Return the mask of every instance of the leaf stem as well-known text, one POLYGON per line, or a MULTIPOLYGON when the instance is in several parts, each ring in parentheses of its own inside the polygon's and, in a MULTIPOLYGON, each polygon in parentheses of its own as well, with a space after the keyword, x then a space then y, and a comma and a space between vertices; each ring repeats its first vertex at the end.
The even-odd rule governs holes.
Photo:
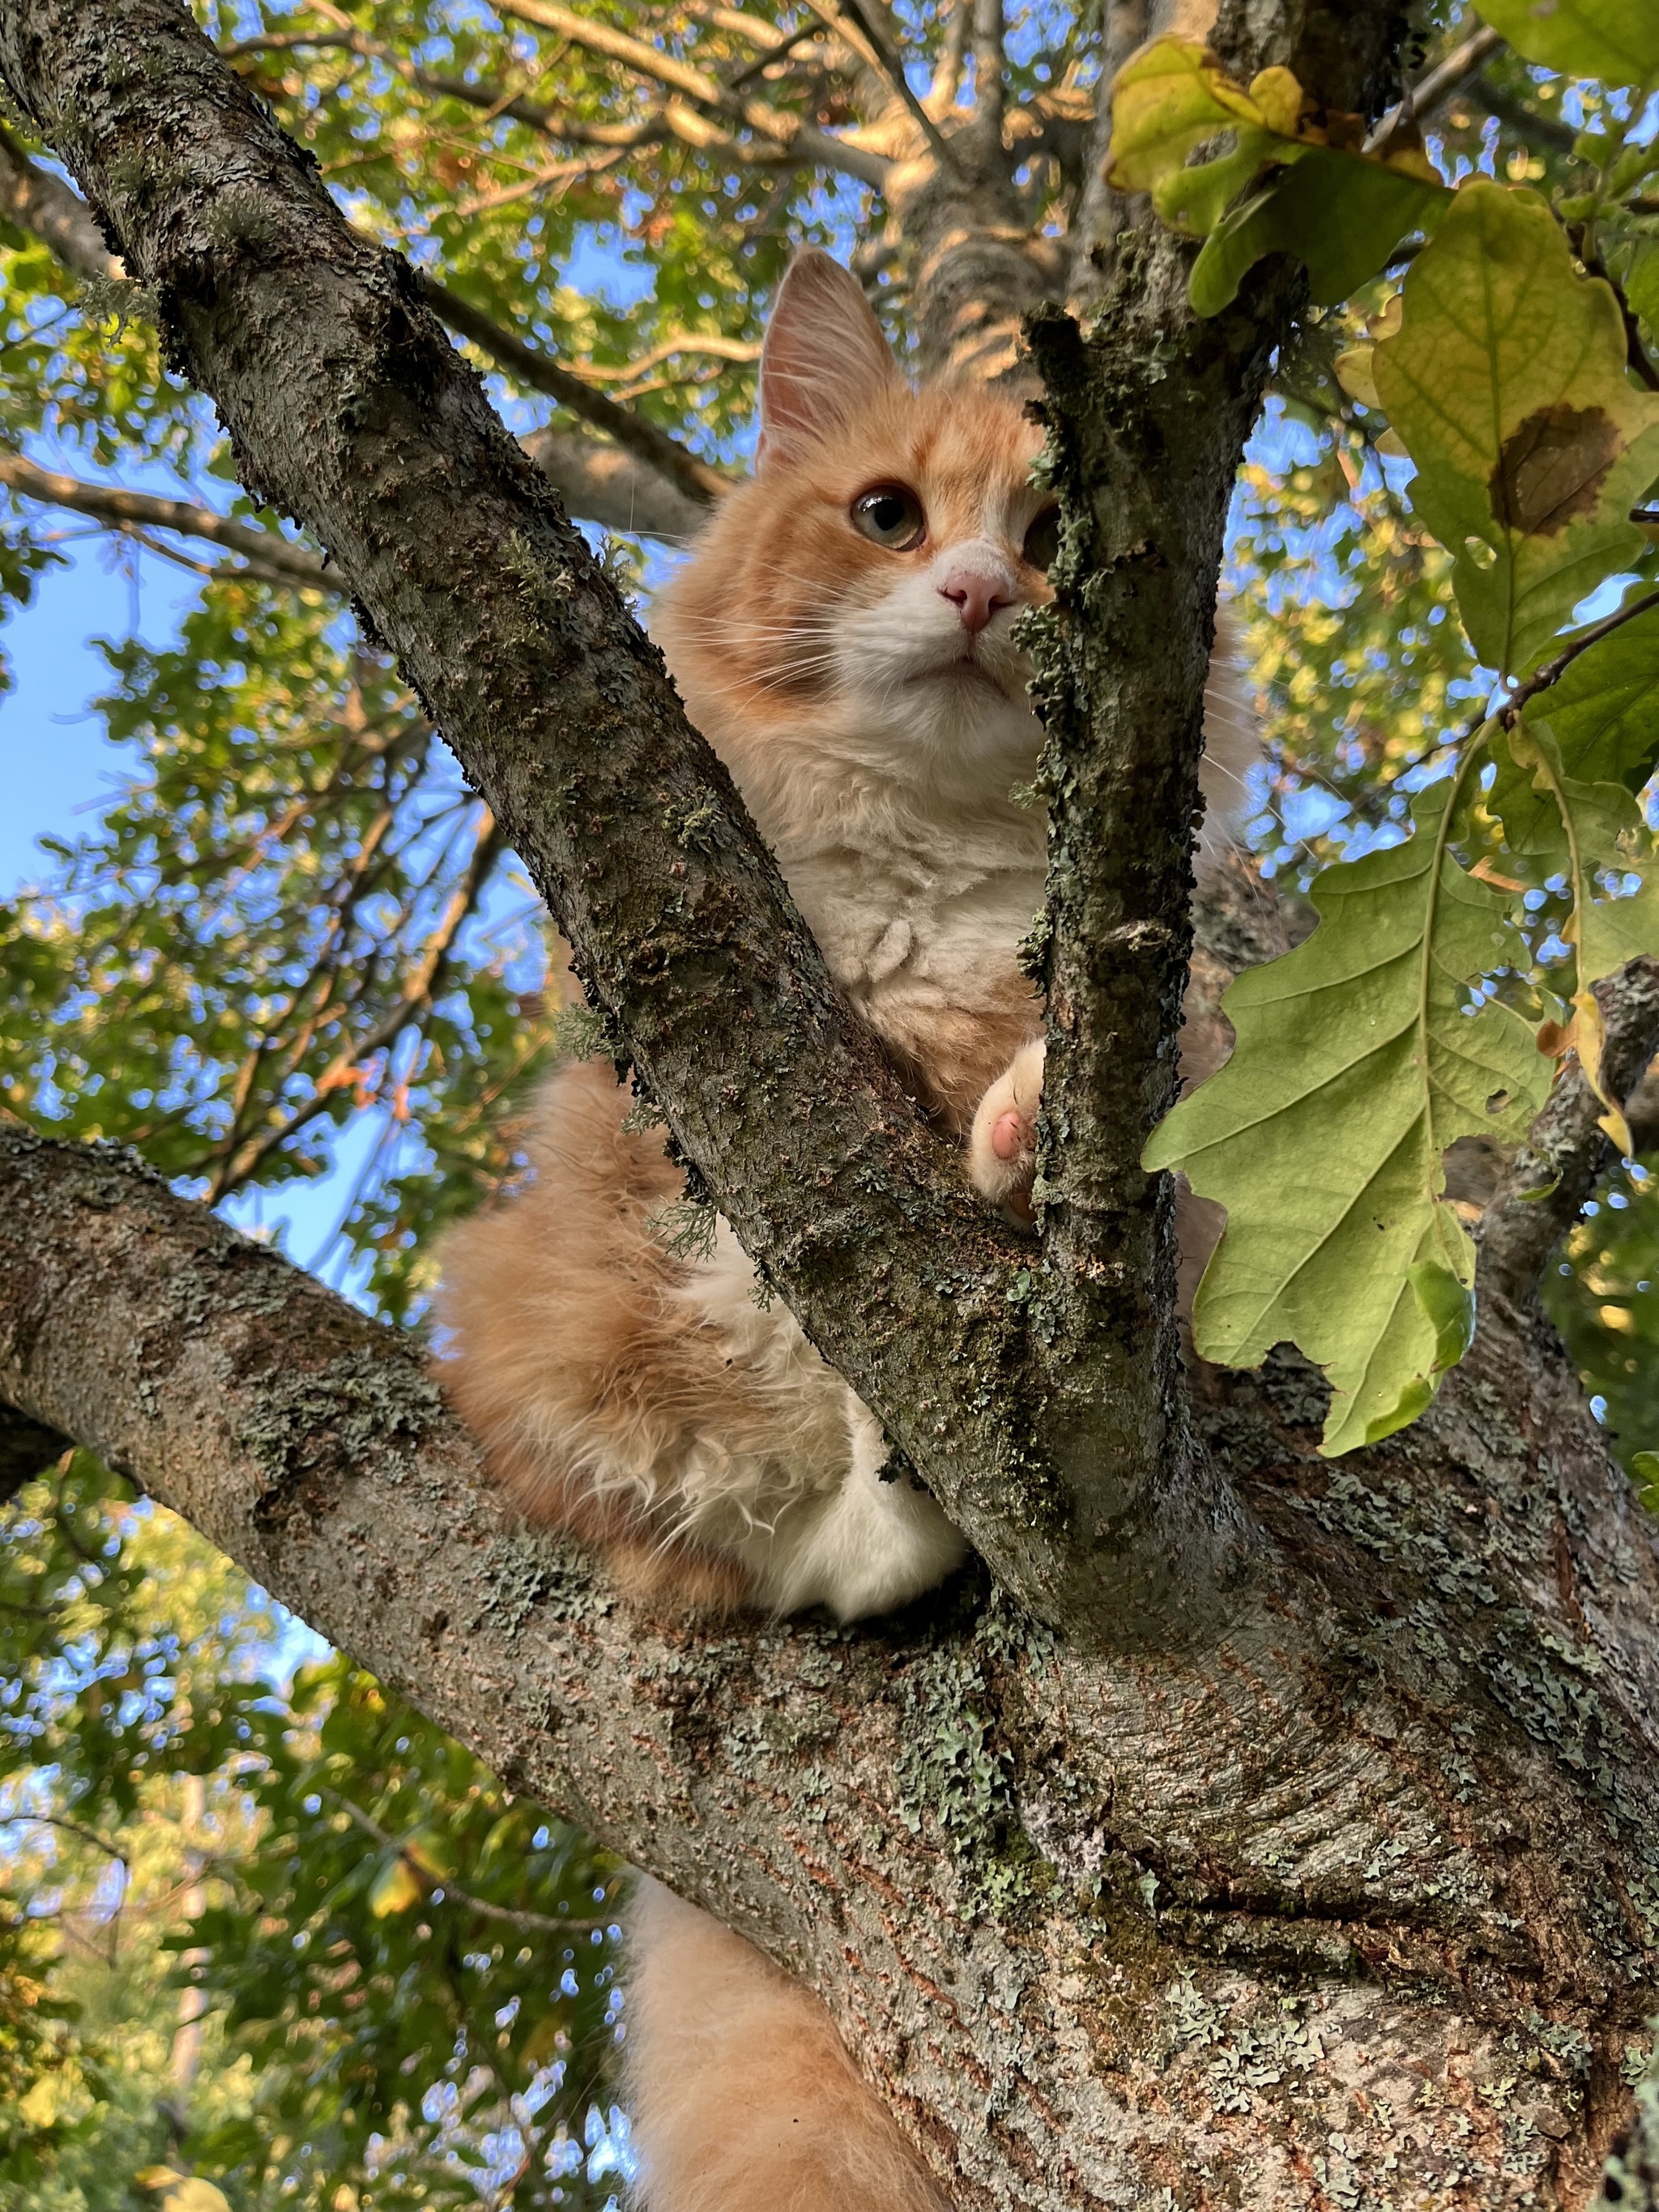
POLYGON ((1569 666, 1594 645, 1649 610, 1659 605, 1659 586, 1616 609, 1612 614, 1576 635, 1564 649, 1527 679, 1497 711, 1496 718, 1510 727, 1533 698, 1555 684, 1569 666))

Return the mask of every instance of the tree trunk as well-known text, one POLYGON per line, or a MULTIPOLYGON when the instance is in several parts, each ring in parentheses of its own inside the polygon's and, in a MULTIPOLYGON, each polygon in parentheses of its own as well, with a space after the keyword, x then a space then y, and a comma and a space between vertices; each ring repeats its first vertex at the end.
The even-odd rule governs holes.
POLYGON ((971 1572, 939 1601, 856 1633, 807 1622, 707 1631, 640 1620, 567 1548, 505 1530, 467 1443, 408 1345, 130 1163, 9 1133, 0 1137, 0 1397, 85 1442, 191 1521, 279 1598, 532 1794, 738 1928, 812 1985, 963 2210, 1168 2203, 1582 2205, 1630 2108, 1628 2079, 1646 2051, 1659 1924, 1659 1566, 1651 1534, 1542 1321, 1490 1301, 1474 1354, 1415 1428, 1334 1467, 1315 1454, 1323 1386, 1289 1357, 1252 1376, 1206 1376, 1193 1416, 1273 1547, 1273 1577, 1244 1595, 1227 1634, 1180 1655, 1072 1651, 971 1572))
MULTIPOLYGON (((1199 692, 1226 485, 1294 288, 1270 270, 1231 323, 1193 330, 1173 247, 1091 259, 1109 316, 1098 337, 1041 324, 1076 566, 1048 661, 1058 872, 1048 955, 1057 1085, 1075 1131, 1044 1166, 1058 1193, 1042 1297, 1009 1299, 1035 1249, 988 1223, 835 995, 738 803, 623 615, 393 267, 341 235, 330 204, 165 0, 12 0, 0 13, 0 69, 77 173, 129 267, 162 297, 176 349, 225 410, 249 473, 316 526, 540 881, 688 1157, 819 1342, 873 1401, 990 1563, 899 1620, 849 1632, 803 1622, 703 1630, 638 1618, 568 1548, 512 1534, 413 1349, 118 1155, 0 1132, 0 1400, 16 1409, 0 1474, 70 1437, 95 1449, 521 1788, 744 1932, 817 1990, 959 2208, 1584 2205, 1630 2105, 1659 1961, 1659 1556, 1559 1346, 1529 1305, 1487 1294, 1474 1352, 1414 1428, 1333 1466, 1316 1453, 1324 1386, 1299 1360, 1182 1382, 1170 1312, 1167 1196, 1139 1174, 1139 1134, 1161 1106, 1185 950, 1182 836, 1194 790, 1199 692)), ((1396 10, 1236 0, 1217 37, 1246 61, 1291 60, 1337 105, 1360 106, 1396 10)), ((1208 980, 1267 949, 1237 882, 1199 917, 1208 980)), ((957 343, 944 294, 931 344, 957 343)))

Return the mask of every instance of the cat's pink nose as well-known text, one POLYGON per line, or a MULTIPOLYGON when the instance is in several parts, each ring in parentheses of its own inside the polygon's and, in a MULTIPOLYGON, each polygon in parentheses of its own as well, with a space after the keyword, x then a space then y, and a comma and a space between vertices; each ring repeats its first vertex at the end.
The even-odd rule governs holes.
POLYGON ((940 595, 957 605, 962 623, 970 636, 975 636, 988 626, 997 610, 1013 605, 1015 597, 1010 580, 980 569, 965 568, 949 571, 938 586, 940 595))

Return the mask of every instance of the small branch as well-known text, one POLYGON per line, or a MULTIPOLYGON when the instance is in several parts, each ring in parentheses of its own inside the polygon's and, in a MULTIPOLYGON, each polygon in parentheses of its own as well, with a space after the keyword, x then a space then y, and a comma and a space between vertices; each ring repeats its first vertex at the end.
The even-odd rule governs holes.
POLYGON ((434 1875, 404 1844, 349 1799, 331 1789, 320 1792, 384 1848, 395 1850, 400 1861, 430 1891, 441 1889, 443 1902, 451 1902, 484 1918, 532 1932, 580 1934, 603 1930, 613 1923, 615 1917, 568 1918, 497 1905, 460 1887, 447 1877, 434 1875))
POLYGON ((1577 223, 1568 226, 1568 240, 1588 274, 1607 283, 1618 302, 1626 332, 1628 366, 1647 390, 1659 392, 1659 370, 1647 351, 1639 319, 1631 306, 1622 284, 1612 275, 1598 249, 1590 244, 1586 226, 1577 223))
POLYGON ((1480 71, 1488 59, 1504 45, 1501 34, 1484 26, 1449 53, 1387 114, 1366 138, 1364 151, 1376 155, 1385 153, 1401 132, 1430 115, 1480 71))
POLYGON ((129 1854, 119 1845, 84 1824, 64 1815, 21 1814, 0 1820, 0 1828, 12 1828, 22 1826, 44 1826, 64 1832, 87 1843, 130 1871, 131 1863, 129 1854))
POLYGON ((728 481, 688 451, 670 434, 530 346, 441 283, 423 274, 421 280, 424 295, 441 320, 491 356, 516 380, 553 398, 610 436, 665 477, 684 497, 707 507, 729 488, 728 481))
POLYGON ((975 112, 987 143, 1000 148, 1004 119, 1005 88, 1005 28, 1003 0, 973 0, 972 50, 975 60, 975 112))
POLYGON ((360 31, 343 12, 312 1, 320 12, 343 27, 335 32, 274 34, 237 41, 219 50, 227 62, 264 52, 306 49, 346 52, 358 58, 379 62, 414 88, 470 106, 491 117, 501 114, 551 138, 565 137, 554 110, 490 82, 471 82, 422 69, 393 47, 360 31))
POLYGON ((845 173, 879 191, 892 165, 886 157, 836 137, 765 103, 739 97, 708 73, 663 53, 645 41, 578 14, 554 0, 500 0, 497 12, 541 28, 554 30, 575 46, 624 65, 636 74, 679 94, 712 112, 737 121, 796 158, 845 173))
POLYGON ((216 1203, 246 1182, 269 1156, 323 1112, 334 1092, 350 1077, 350 1072, 390 1045, 435 997, 459 933, 476 905, 493 863, 504 841, 493 816, 485 808, 468 864, 404 988, 389 1011, 364 1036, 347 1040, 317 1079, 310 1097, 280 1121, 228 1154, 210 1177, 210 1198, 216 1203))
MULTIPOLYGON (((1599 1124, 1606 1109, 1576 1062, 1561 1076, 1490 1200, 1478 1230, 1480 1285, 1517 1303, 1530 1293, 1559 1241, 1576 1221, 1597 1179, 1614 1157, 1613 1146, 1599 1124)), ((1593 987, 1605 1026, 1601 1076, 1607 1094, 1622 1102, 1634 1091, 1659 1049, 1659 960, 1644 956, 1593 987)))
POLYGON ((66 267, 81 278, 118 282, 125 274, 122 260, 110 251, 89 209, 71 187, 36 166, 24 153, 9 133, 0 125, 0 214, 44 241, 66 267))
MULTIPOLYGON (((1562 651, 1540 667, 1516 690, 1498 712, 1506 726, 1511 725, 1531 699, 1550 688, 1583 653, 1637 617, 1659 605, 1659 586, 1626 602, 1611 614, 1576 635, 1562 651)), ((1484 715, 1476 727, 1484 725, 1484 715)))
POLYGON ((118 528, 131 526, 162 528, 203 538, 244 556, 291 584, 337 590, 337 581, 326 574, 321 557, 271 532, 244 524, 191 502, 82 482, 66 474, 41 468, 20 455, 0 448, 0 482, 23 496, 77 511, 118 528))

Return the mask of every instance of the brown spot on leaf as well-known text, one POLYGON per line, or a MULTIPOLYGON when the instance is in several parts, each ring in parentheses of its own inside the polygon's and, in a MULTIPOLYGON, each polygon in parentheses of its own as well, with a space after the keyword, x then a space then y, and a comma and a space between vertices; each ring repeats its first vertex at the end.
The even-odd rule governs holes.
POLYGON ((1601 408, 1577 409, 1560 401, 1528 416, 1504 443, 1488 484, 1493 511, 1499 521, 1528 535, 1550 536, 1565 530, 1572 520, 1593 511, 1601 485, 1622 447, 1620 429, 1611 416, 1601 408))

